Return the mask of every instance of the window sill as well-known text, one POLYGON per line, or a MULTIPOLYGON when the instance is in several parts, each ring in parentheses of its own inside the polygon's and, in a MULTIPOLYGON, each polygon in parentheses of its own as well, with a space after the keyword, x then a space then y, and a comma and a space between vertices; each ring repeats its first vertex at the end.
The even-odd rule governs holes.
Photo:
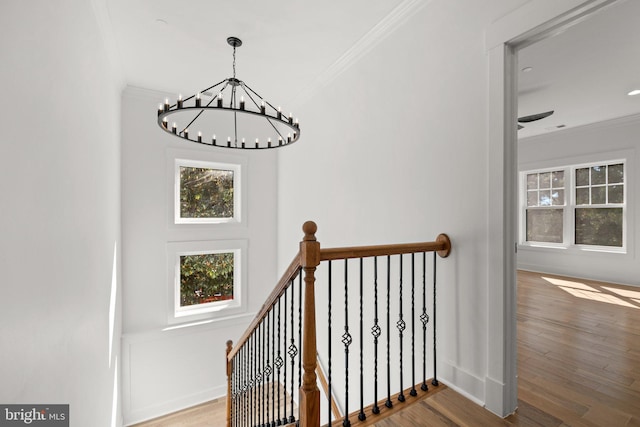
POLYGON ((569 253, 570 254, 576 254, 587 253, 600 254, 627 255, 627 248, 620 248, 596 246, 570 245, 572 246, 548 245, 542 243, 538 244, 524 243, 518 243, 518 251, 543 252, 553 251, 569 253))

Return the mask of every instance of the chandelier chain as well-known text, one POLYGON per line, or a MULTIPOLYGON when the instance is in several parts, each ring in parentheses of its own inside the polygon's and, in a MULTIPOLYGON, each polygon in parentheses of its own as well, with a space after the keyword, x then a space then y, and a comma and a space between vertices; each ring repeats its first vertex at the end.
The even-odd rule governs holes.
POLYGON ((235 80, 236 76, 236 47, 234 44, 233 49, 233 77, 235 80))

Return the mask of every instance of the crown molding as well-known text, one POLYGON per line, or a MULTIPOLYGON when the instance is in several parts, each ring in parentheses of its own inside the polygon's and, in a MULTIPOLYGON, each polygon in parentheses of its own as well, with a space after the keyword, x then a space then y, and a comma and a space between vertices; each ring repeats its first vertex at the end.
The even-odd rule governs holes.
POLYGON ((308 101, 312 96, 328 85, 391 34, 421 9, 434 0, 404 0, 370 30, 323 72, 308 86, 299 93, 290 103, 291 106, 297 109, 308 101))

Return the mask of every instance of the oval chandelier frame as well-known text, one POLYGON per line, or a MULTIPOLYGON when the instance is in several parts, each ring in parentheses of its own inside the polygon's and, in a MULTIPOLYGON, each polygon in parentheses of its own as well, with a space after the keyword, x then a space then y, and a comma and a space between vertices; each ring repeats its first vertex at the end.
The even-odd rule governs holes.
POLYGON ((300 136, 300 126, 298 120, 293 118, 292 113, 285 117, 280 107, 276 107, 267 101, 244 82, 236 78, 235 67, 235 58, 236 48, 242 45, 242 41, 236 37, 228 37, 227 42, 233 49, 233 77, 225 79, 199 92, 183 99, 180 94, 175 103, 171 104, 168 98, 158 106, 157 121, 160 128, 171 135, 193 142, 205 145, 224 148, 241 149, 270 149, 289 145, 297 141, 300 136), (226 140, 219 140, 216 134, 204 137, 201 131, 191 132, 190 127, 194 127, 209 114, 221 115, 223 112, 233 116, 232 135, 226 135, 226 140), (259 120, 264 119, 273 136, 260 141, 259 137, 252 141, 238 132, 239 122, 242 117, 252 117, 259 120), (178 125, 177 121, 170 121, 171 117, 188 113, 194 112, 193 117, 188 119, 188 123, 178 125), (203 95, 211 97, 205 104, 203 95))

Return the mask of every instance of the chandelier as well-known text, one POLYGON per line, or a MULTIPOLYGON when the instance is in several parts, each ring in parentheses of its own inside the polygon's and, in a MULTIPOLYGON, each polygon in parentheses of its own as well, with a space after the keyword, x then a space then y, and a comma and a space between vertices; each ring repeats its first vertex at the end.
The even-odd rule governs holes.
POLYGON ((162 130, 177 137, 201 144, 218 147, 241 149, 269 149, 288 145, 297 141, 301 135, 298 119, 294 119, 291 113, 286 117, 282 112, 281 107, 275 107, 242 81, 236 78, 236 48, 242 46, 242 41, 236 37, 228 37, 227 42, 233 49, 233 77, 225 79, 191 96, 184 98, 180 94, 173 105, 168 98, 158 106, 157 121, 162 130))

